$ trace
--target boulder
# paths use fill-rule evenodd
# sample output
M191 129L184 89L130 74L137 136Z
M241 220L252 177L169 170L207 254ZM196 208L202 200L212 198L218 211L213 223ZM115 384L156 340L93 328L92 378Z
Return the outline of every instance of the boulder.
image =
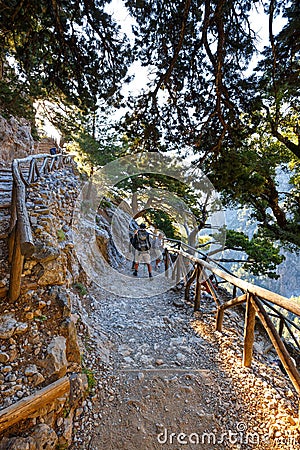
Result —
M24 438L26 437L17 437L10 439L6 444L6 445L2 447L2 445L0 448L4 450L38 450L38 449L34 440L30 437Z
M51 378L54 377L58 379L62 377L66 374L67 368L67 363L68 365L66 354L66 338L62 336L58 336L53 338L49 345L47 349L46 366L45 368L49 377Z
M0 339L9 339L13 336L16 326L17 322L13 315L9 314L6 314L0 317Z
M40 424L35 427L35 428L32 434L31 433L31 437L36 444L36 450L53 450L57 448L58 440L58 438L54 430L49 426L45 424Z
M81 360L80 348L79 348L77 335L75 323L69 318L66 318L63 322L61 326L65 336L66 336L66 350L67 360L70 362L74 362L80 364Z
M9 339L15 334L21 334L27 331L28 327L28 324L23 322L18 322L15 318L13 314L5 314L2 316L0 316L0 339Z
M62 285L65 283L66 277L67 258L65 254L60 254L57 258L46 262L42 264L44 271L42 275L38 280L39 286L58 285Z

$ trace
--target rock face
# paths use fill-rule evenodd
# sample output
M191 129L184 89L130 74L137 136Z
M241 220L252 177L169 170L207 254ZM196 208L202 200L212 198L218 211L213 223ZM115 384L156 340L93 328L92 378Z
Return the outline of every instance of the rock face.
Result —
M46 370L50 378L56 377L57 379L62 377L66 374L68 361L66 357L66 339L62 336L57 336L52 340L47 349L47 357L46 359L47 363Z
M0 162L10 163L14 158L22 158L34 153L34 141L31 134L31 128L29 123L24 119L17 119L12 117L8 120L1 116L0 117Z
M57 448L58 441L58 437L55 432L52 428L45 424L40 424L35 427L31 436L27 437L19 437L13 438L2 444L2 446L5 445L5 447L0 447L1 448L6 448L12 450L38 450L42 449L47 450L53 450Z

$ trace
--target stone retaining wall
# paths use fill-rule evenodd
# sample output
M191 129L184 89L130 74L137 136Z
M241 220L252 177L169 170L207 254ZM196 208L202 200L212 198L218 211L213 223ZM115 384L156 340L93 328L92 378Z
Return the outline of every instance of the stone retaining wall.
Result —
M34 449L41 448L54 449L58 447L67 448L71 443L72 437L73 419L87 391L87 378L82 373L81 356L83 352L83 345L78 337L77 330L83 331L84 327L74 309L74 305L80 302L80 295L74 286L82 284L85 279L73 250L71 225L73 206L81 187L79 180L70 169L65 168L47 175L29 188L27 202L36 250L32 257L25 261L23 275L21 296L14 305L0 303L0 372L1 410L9 406L68 374L77 377L78 392L72 400L68 395L60 398L31 415L28 419L8 429L0 438L0 449Z

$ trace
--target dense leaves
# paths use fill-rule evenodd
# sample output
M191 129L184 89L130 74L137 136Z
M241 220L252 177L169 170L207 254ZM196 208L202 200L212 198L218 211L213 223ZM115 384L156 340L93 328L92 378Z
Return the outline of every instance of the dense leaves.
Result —
M138 120L144 122L147 138L152 137L154 146L158 144L157 136L164 130L164 139L174 144L188 144L204 152L219 149L223 139L229 130L239 129L240 98L244 88L242 73L246 68L254 52L254 35L250 28L249 17L251 2L221 1L167 1L162 9L160 3L144 1L142 7L138 7L135 1L126 2L138 25L136 29L136 53L145 66L151 67L151 79L148 92L135 102L133 117L128 115L127 124L132 126L133 133Z
M247 256L243 265L244 268L251 271L251 273L257 276L262 274L266 274L271 278L277 278L280 276L276 274L276 267L284 260L284 256L280 254L280 250L278 247L274 247L269 241L258 233L255 234L251 239L243 233L231 230L228 230L226 238L226 243L225 250L227 249L234 250L238 252L242 252Z
M85 110L97 109L97 102L99 98L111 99L119 88L121 79L125 76L130 55L124 39L119 36L119 29L105 10L106 1L90 0L61 1L51 0L10 0L0 2L0 60L2 69L0 89L0 109L9 113L18 113L20 99L27 102L29 109L34 100L43 98L59 103L64 102ZM9 96L5 91L9 90Z
M268 247L268 242L281 243L294 250L300 247L300 182L299 167L300 145L299 99L300 49L300 5L298 0L194 0L137 0L125 0L129 14L135 19L133 49L128 42L105 8L109 0L32 0L0 0L0 110L7 114L34 116L33 104L36 100L47 99L53 104L64 104L68 108L55 113L56 121L66 131L79 124L76 139L80 148L91 149L89 159L94 164L102 164L126 152L177 150L181 155L193 153L196 157L195 164L206 173L227 206L251 208L253 218L258 224L257 238L250 243L254 249L266 245L266 253L261 260L276 260L278 254ZM120 91L128 66L133 59L138 60L149 72L149 81L139 94L128 98L125 117L119 129L125 134L116 142L103 139L98 132L99 122L95 121L100 103L103 112L110 116L111 112L106 105L125 106ZM204 226L206 215L194 194L154 176L125 181L123 189L132 192L137 189L167 185L167 189L181 196L197 217L199 229ZM252 13L257 9L268 26L268 40L263 50L259 49L257 36L253 29ZM274 22L282 17L281 30L275 32ZM247 253L251 259L251 250L247 243ZM138 184L131 187L129 181Z
M175 225L174 227L174 222L165 211L160 210L156 209L149 209L145 215L146 222L150 225L157 229L162 231L168 238L175 239L180 239L181 237L176 230Z
M300 125L299 121L300 27L300 5L298 1L285 1L275 0L251 2L247 1L199 0L167 1L162 9L159 1L145 1L139 2L128 0L127 5L137 22L135 51L137 56L151 72L148 85L138 98L132 98L132 112L128 112L124 125L129 137L134 137L133 146L147 150L176 148L180 151L188 149L198 155L198 164L210 178L217 190L221 192L227 205L245 205L251 208L264 236L273 241L278 241L296 250L299 246L300 227L299 216L300 203L299 189ZM256 51L257 37L252 29L251 14L257 6L262 16L262 23L268 23L269 41L262 52ZM281 32L275 34L274 19L283 17ZM282 185L283 172L286 177Z

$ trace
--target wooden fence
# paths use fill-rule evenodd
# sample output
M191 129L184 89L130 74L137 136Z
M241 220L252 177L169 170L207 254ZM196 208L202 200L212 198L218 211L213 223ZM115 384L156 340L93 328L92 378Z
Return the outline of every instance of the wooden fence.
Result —
M70 391L70 379L66 376L54 382L31 395L0 411L0 434L8 428L21 421L31 417L35 417L39 409L44 407L50 403L66 394L69 395Z
M246 306L245 313L243 363L244 367L250 367L253 356L254 332L256 317L258 317L276 351L281 362L299 396L300 394L300 374L283 341L282 336L285 328L296 345L300 349L298 341L292 329L292 325L300 332L300 327L295 324L281 312L277 310L276 306L288 311L300 317L300 306L287 298L260 287L237 278L227 270L221 270L217 264L211 264L203 258L193 256L197 252L194 248L191 255L191 248L179 241L173 241L177 248L170 247L166 249L165 260L166 273L172 276L178 282L183 278L185 282L185 299L190 300L191 285L195 282L194 307L195 311L200 309L202 288L204 284L214 299L217 309L215 329L221 333L224 315L226 310L242 304ZM218 292L217 277L221 278L222 282L226 282L233 287L231 300L222 301ZM271 317L278 319L280 329L276 329ZM214 275L216 282L212 282L208 275L209 271ZM176 255L176 260L172 262L171 254ZM181 246L186 246L187 251L182 250ZM236 294L240 290L240 295Z
M53 155L43 154L29 156L23 159L15 159L12 164L13 185L12 190L11 213L9 232L9 240L8 244L9 250L9 262L11 266L9 288L9 300L14 301L19 297L21 289L21 277L23 268L24 258L29 257L33 254L35 248L32 235L31 226L26 205L26 188L42 176L67 164L73 164L73 156L61 154Z

